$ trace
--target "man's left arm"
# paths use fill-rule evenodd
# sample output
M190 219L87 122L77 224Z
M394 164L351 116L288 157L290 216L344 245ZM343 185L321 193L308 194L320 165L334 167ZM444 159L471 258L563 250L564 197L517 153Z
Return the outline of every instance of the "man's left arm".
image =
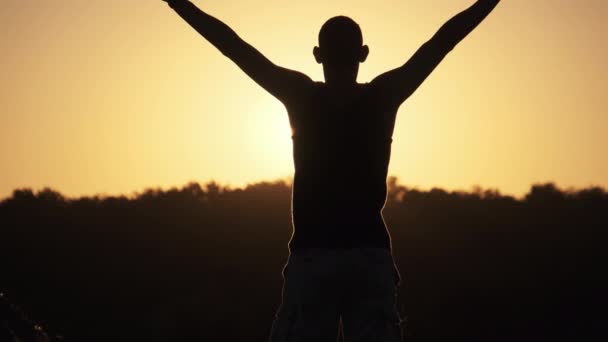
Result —
M400 67L385 73L377 77L371 82L372 86L376 87L382 97L392 105L398 106L413 94L416 90L451 50L482 22L497 5L500 0L478 0L475 4L452 18L442 26L434 36L421 47L417 51L405 64Z

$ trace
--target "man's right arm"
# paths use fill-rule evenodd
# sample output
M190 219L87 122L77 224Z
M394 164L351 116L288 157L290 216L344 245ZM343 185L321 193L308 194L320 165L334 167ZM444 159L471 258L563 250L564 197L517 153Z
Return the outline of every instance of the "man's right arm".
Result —
M223 54L230 59L251 78L275 97L285 103L297 98L303 88L313 82L310 78L302 73L277 66L252 46L239 37L229 26L216 18L202 11L189 1L185 0L162 0L169 4L184 20Z
M385 73L374 79L371 84L378 89L382 97L392 105L398 106L408 98L422 83L451 50L481 23L496 6L500 0L478 0L475 4L446 22L432 38L421 47L405 64L398 68Z

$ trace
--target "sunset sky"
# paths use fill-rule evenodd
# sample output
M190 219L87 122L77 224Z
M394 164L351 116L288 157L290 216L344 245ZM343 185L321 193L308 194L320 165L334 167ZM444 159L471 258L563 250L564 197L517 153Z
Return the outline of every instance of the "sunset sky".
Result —
M180 186L190 181L206 182L212 179L234 187L257 181L291 177L293 172L289 123L283 106L247 77L186 24L161 0L3 0L0 12L0 198L8 197L15 188L49 186L69 196L101 194L130 194L148 187ZM427 189L433 187L468 190L477 185L520 196L535 182L554 181L562 187L608 186L608 66L608 0L503 0L487 20L455 49L398 112L389 174L397 176L402 184ZM370 59L362 65L358 82L367 82L380 73L403 64L447 19L474 3L470 0L309 0L305 1L265 0L197 0L192 2L225 22L276 64L307 73L315 80L322 80L322 70L311 55L320 26L330 17L341 14L350 16L362 26L364 42L371 47Z

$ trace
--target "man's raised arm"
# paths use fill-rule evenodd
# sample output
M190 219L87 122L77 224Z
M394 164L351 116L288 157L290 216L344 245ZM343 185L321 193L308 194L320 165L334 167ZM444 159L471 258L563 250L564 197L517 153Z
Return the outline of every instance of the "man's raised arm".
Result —
M385 73L375 78L371 83L381 92L381 96L391 105L399 106L404 101L414 92L451 50L483 21L501 0L478 0L471 7L452 18L441 27L438 32L417 51L403 66Z
M231 28L219 20L201 10L187 0L163 0L199 33L233 62L258 84L284 103L296 97L300 89L313 81L309 77L299 72L280 67L274 64L257 50L239 37Z

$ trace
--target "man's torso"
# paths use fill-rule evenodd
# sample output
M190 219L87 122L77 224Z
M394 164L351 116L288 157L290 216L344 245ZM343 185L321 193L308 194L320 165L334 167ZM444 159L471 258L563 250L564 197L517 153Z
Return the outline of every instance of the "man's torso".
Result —
M292 131L295 171L292 198L292 213L294 232L290 245L290 249L309 248L390 247L390 239L381 212L386 199L386 179L390 156L392 136L397 108L386 108L375 90L368 84L360 84L345 91L330 90L324 83L314 83L293 103L287 104Z

